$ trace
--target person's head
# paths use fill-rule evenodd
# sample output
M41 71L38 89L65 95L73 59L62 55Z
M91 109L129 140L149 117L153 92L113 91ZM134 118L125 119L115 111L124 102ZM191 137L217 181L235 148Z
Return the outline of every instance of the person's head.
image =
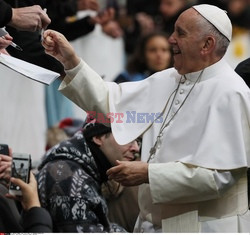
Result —
M97 145L107 158L111 165L116 165L116 160L125 161L131 161L135 160L135 154L139 152L139 147L137 141L135 140L125 145L119 145L114 138L113 134L112 133L108 133L100 136L93 136L92 141Z
M184 74L201 70L219 61L224 55L231 40L232 28L231 22L225 12L219 8L211 5L206 5L204 4L191 7L182 13L178 18L175 24L175 29L172 35L170 36L169 41L173 48L174 62L174 66L180 74Z
M170 18L174 17L187 5L187 1L185 0L161 0L159 10L163 17L167 19Z
M111 128L104 125L96 122L96 119L92 119L91 121L84 126L83 131L84 136L87 142L92 142L97 147L100 149L112 166L116 165L116 160L125 161L131 161L135 160L136 156L136 155L139 151L139 147L137 143L137 141L132 141L131 143L124 145L119 145L114 138L114 137L111 131Z
M230 15L234 17L240 16L247 8L248 7L250 2L247 0L229 0L228 3L228 10Z
M163 70L171 66L172 58L170 47L167 36L161 32L155 32L145 36L139 41L134 53L131 58L128 62L127 68L128 72L133 73L137 72L144 73L145 71L156 72Z

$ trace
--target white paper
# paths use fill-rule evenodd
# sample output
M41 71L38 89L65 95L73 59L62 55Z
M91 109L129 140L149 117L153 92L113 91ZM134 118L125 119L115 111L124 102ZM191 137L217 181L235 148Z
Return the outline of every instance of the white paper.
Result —
M33 64L27 62L5 54L0 53L0 63L21 74L33 80L40 82L44 84L49 85L56 79L60 76L60 74L52 71Z

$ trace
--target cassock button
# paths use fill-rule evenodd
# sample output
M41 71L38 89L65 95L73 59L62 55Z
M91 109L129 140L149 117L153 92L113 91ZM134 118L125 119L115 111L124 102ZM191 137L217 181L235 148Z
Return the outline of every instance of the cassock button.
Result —
M177 105L181 102L178 100L176 100L175 103Z
M186 85L190 85L190 81L186 81Z
M184 93L184 90L182 88L179 93L182 94Z

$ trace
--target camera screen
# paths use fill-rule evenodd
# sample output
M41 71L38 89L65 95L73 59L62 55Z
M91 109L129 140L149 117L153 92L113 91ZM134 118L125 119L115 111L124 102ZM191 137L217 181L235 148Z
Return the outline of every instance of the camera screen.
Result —
M28 182L29 172L29 159L21 158L13 158L12 164L11 175L13 177L22 179L24 182ZM13 184L11 184L10 187L10 189L16 190L20 190L20 187Z

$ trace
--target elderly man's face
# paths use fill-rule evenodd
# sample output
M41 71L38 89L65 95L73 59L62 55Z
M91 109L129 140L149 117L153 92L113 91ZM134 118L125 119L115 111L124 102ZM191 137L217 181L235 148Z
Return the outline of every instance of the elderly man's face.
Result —
M119 145L115 140L112 133L109 133L111 134L100 136L102 137L94 137L93 140L100 148L109 161L113 166L116 165L116 160L125 161L130 161L135 160L135 154L139 152L139 147L137 143L137 141L132 141L131 143L124 145Z
M201 30L198 26L197 19L199 15L194 9L190 8L182 13L177 20L175 24L175 29L172 35L170 36L169 41L173 49L174 61L174 66L180 74L184 74L198 71L202 69L201 50L204 44L204 41L201 36Z

